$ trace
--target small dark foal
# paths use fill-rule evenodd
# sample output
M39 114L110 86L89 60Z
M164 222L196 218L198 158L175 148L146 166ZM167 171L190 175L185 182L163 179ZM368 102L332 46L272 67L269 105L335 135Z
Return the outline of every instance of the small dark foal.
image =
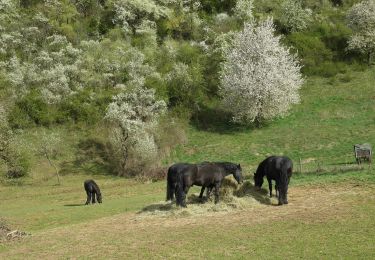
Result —
M87 196L87 200L85 204L87 205L91 203L95 203L95 195L98 202L98 203L102 203L102 196L100 190L98 186L94 180L90 179L91 180L87 180L84 182L84 186Z

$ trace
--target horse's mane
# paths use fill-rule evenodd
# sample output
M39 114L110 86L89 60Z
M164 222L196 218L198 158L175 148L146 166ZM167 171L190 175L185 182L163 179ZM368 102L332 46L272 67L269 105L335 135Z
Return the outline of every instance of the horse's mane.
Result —
M254 176L256 177L254 178L259 178L259 179L264 177L265 173L265 169L264 169L266 165L266 164L270 157L267 158L261 162L258 166Z
M235 170L238 168L238 165L234 163L230 162L213 162L212 164L216 165L225 169L226 170L230 171Z

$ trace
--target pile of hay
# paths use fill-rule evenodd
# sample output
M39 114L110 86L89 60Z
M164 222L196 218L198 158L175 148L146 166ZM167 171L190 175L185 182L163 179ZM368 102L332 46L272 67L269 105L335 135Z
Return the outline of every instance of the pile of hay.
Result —
M239 186L233 177L227 177L223 182L220 191L220 201L218 204L214 204L214 192L212 191L210 198L207 202L205 199L206 193L204 194L204 198L203 202L199 197L199 194L189 194L187 201L187 208L176 207L175 202L160 202L149 205L142 209L138 214L139 217L146 217L151 216L162 217L185 216L189 216L211 214L217 212L228 212L232 211L258 207L262 204L271 204L271 203L266 190L255 188L248 180Z

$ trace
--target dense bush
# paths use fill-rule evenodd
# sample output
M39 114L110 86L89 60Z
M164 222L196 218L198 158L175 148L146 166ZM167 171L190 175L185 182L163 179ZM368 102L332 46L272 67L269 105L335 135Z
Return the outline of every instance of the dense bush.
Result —
M13 131L10 127L7 120L7 114L5 108L1 103L0 108L0 158L1 162L5 164L6 168L5 176L8 178L17 178L22 177L27 175L30 167L28 158L26 154L21 150L23 144L16 139Z
M293 33L288 36L287 40L299 56L301 60L303 66L302 71L308 74L317 74L319 67L323 62L327 61L331 61L333 57L332 51L326 47L319 37L313 34L300 33L296 32L298 33Z
M10 112L9 116L9 120L12 127L17 128L24 128L30 126L38 125L43 126L48 126L55 122L56 116L56 110L53 106L49 106L38 93L32 93L26 96L25 96L16 102L13 108Z
M373 17L367 14L362 16L360 10L372 11L372 5L363 9L357 0L256 0L229 0L225 1L203 0L73 0L19 0L2 0L0 4L0 101L7 104L9 128L53 127L57 124L70 124L81 123L95 126L103 119L108 106L119 93L129 93L140 88L154 92L155 100L164 100L173 117L192 119L197 126L227 123L228 116L219 106L220 71L222 71L225 51L233 44L233 36L243 30L244 24L250 21L261 22L273 17L276 24L275 33L301 61L304 75L318 75L335 78L344 81L351 80L348 72L352 69L361 69L374 51L359 44L373 41ZM161 146L170 146L166 140L156 134L153 138L142 138L143 146L147 147L151 143ZM9 174L22 176L21 166ZM168 133L180 135L178 130L165 129ZM161 124L178 127L162 120ZM246 46L253 46L255 42L247 42ZM357 41L365 35L366 41ZM16 165L23 165L20 160ZM134 158L134 166L138 163Z
M155 99L155 90L138 87L129 92L123 92L115 96L112 101L108 106L106 113L105 118L111 131L110 141L113 147L114 152L113 157L116 158L118 175L131 175L128 171L138 173L145 169L147 164L154 162L158 152L158 148L155 142L156 132L159 117L165 112L166 106L164 101Z

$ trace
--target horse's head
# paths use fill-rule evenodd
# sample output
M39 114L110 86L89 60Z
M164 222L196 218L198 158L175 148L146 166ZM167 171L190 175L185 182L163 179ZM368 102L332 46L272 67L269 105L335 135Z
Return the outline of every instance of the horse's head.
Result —
M97 194L97 199L98 203L102 203L102 195L101 194Z
M238 183L239 184L243 182L242 169L240 165L239 163L238 166L237 164L234 172L233 175L236 180Z
M260 188L261 186L262 188L263 183L264 179L263 181L263 176L258 175L260 174L254 173L254 178L253 176L254 180L254 184L255 186Z

